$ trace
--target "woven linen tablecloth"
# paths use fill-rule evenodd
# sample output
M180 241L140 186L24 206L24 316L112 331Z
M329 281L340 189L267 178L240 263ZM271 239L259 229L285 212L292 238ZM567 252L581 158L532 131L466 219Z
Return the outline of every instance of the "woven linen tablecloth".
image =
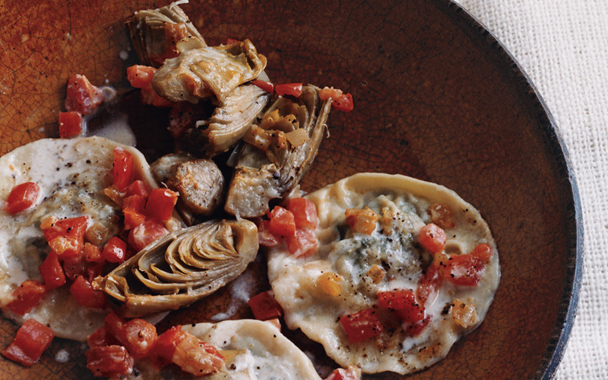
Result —
M554 117L560 135L568 149L581 196L585 239L585 258L578 313L564 356L555 376L557 380L608 379L608 124L608 1L602 0L459 0L458 2L491 31L511 53L531 79Z

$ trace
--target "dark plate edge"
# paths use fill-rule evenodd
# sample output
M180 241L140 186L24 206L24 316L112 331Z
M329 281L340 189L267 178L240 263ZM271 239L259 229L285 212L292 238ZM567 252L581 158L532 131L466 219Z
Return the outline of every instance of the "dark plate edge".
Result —
M572 202L567 206L568 222L573 228L569 228L570 234L567 238L571 243L568 248L569 254L566 269L566 281L556 324L541 364L536 373L535 379L546 380L553 379L563 356L574 323L578 308L580 289L582 283L584 252L584 235L582 207L577 183L571 163L568 149L559 135L554 119L544 101L529 77L513 56L499 40L489 31L487 27L460 5L451 0L435 0L441 5L450 11L452 16L465 24L478 33L482 39L504 59L515 77L519 77L519 86L526 89L526 94L532 102L537 112L538 122L554 150L554 156L557 160L558 168L568 179L571 187Z

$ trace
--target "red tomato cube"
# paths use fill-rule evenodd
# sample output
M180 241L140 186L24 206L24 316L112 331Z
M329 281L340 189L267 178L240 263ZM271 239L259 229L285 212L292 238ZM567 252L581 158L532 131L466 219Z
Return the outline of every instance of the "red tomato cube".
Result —
M292 212L280 206L275 206L269 214L269 231L274 234L280 236L291 236L295 234L296 228L295 220L294 216Z
M98 88L90 83L86 77L82 75L76 74L68 79L66 92L65 107L67 111L74 111L78 112L82 115L90 115L103 103L104 99L103 92Z
M81 216L83 217L70 218L48 222L44 220L41 226L43 230L45 237L51 248L63 260L80 256L83 249L84 241L84 235L88 226L88 216Z
M281 307L276 300L273 295L271 291L265 291L249 299L248 304L252 310L255 318L259 320L267 320L275 318L282 316L282 311Z
M89 308L100 309L104 309L106 306L105 292L93 289L91 283L86 279L82 276L78 276L71 286L70 288L70 292L78 304L85 307Z
M25 280L12 294L15 299L6 305L7 308L19 315L23 316L36 306L37 306L40 301L46 293L46 289L44 285L34 280Z
M381 322L376 315L376 311L373 309L366 309L359 312L342 316L340 321L350 341L354 343L365 341L380 334L383 329Z
M171 190L164 188L153 189L146 204L144 212L146 216L152 219L157 219L163 221L167 221L171 219L176 202L179 194Z
M296 230L295 234L291 236L287 236L285 239L289 252L296 257L306 257L314 255L318 250L319 243L314 233L314 230Z
M37 202L40 192L40 187L35 183L31 182L27 182L14 186L8 196L6 202L3 206L3 210L13 215L32 207Z
M292 198L287 200L287 204L286 205L287 209L293 213L294 217L295 224L297 229L316 229L319 223L316 206L313 202L307 199L303 198Z
M19 329L13 341L1 354L8 359L12 360L28 367L36 363L52 341L55 335L54 331L48 327L33 319L28 319Z
M421 245L426 249L433 253L438 253L442 252L446 244L447 238L445 231L441 228L433 223L429 223L421 228L418 235L418 240Z
M128 237L128 245L134 250L138 252L146 246L161 237L169 233L162 223L156 220L147 220L130 231Z
M94 376L115 378L128 375L132 373L134 364L134 360L125 347L116 345L112 345L110 346L101 346L92 348L86 352L87 362L87 368L92 372Z
M133 182L134 173L133 168L133 159L131 153L121 147L116 147L113 151L113 157L114 157L112 173L113 177L113 183L117 191L121 192L125 192L130 184Z
M62 138L69 138L83 135L83 120L81 114L77 112L73 111L71 112L60 112L58 117L59 129L59 136Z
M127 243L118 237L113 235L104 246L102 252L102 256L105 261L112 263L121 263L125 260L126 256L127 247Z
M135 180L128 186L126 196L138 195L143 197L146 199L148 198L152 190L151 189L144 181L140 180Z
M66 278L62 267L55 252L51 251L46 258L39 268L41 274L43 278L46 289L49 290L57 288L65 284L66 282Z

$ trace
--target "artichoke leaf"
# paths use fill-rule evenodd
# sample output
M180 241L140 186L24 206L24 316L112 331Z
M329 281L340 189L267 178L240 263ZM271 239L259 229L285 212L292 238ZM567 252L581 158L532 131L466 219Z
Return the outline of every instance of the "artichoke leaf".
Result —
M119 313L129 318L142 316L158 312L177 309L190 304L211 294L240 275L255 257L259 246L256 225L248 220L223 220L221 221L210 221L174 232L163 237L152 243L108 274L103 280L102 288L116 307Z
M299 99L277 96L269 107L261 116L258 125L253 125L242 139L246 142L240 149L225 205L225 210L229 213L241 217L250 218L262 216L269 210L268 203L273 199L284 196L296 187L313 162L325 133L332 100L321 101L318 96L318 88L311 85L305 85ZM285 133L302 128L307 134L298 146L290 144ZM293 128L285 125L289 122Z

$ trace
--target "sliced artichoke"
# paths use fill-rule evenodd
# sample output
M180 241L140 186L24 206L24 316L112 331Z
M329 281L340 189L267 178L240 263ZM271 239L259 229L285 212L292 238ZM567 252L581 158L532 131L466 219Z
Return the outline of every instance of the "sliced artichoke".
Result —
M204 39L183 11L175 2L162 8L138 11L126 21L134 47L142 64L156 67L160 67L166 59L175 57L179 54L176 47L177 43L183 39L195 40L200 47L206 47Z
M234 145L243 137L262 110L267 106L271 96L265 91L254 85L249 84L239 86L226 97L222 106L216 108L211 118L207 121L197 123L197 127L186 132L184 140L194 154L201 156L212 157L227 150Z
M256 255L258 250L257 228L254 223L246 220L236 221L221 220L207 222L169 234L151 244L103 278L102 287L124 317L131 318L179 308L190 304L213 293L241 274Z
M161 96L174 102L185 101L196 103L201 99L211 99L215 98L220 106L224 104L227 96L240 85L256 78L262 73L266 65L266 58L257 52L254 45L248 40L215 47L209 47L193 48L192 43L188 41L178 43L179 56L166 60L154 76L152 83L154 90Z
M273 199L281 197L293 190L310 167L316 155L324 134L332 100L321 101L318 96L318 87L306 85L298 99L279 96L262 116L259 123L253 125L243 138L246 143L241 147L225 205L225 210L234 215L247 218L257 217L266 213L269 208L268 203Z

